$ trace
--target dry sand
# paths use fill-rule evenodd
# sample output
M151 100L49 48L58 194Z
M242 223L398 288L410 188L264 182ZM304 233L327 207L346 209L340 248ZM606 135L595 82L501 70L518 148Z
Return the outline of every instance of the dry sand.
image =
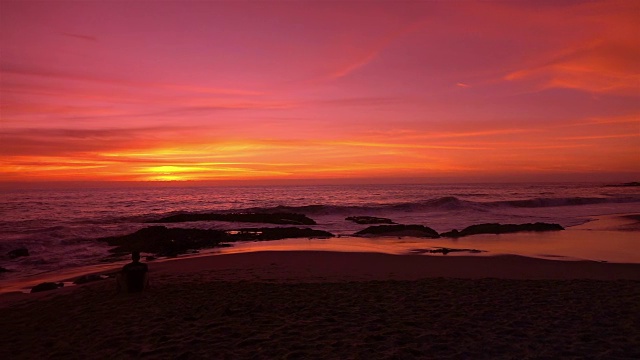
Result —
M640 264L618 264L554 261L511 256L489 257L437 257L355 253L311 252L262 252L187 259L150 264L152 288L141 294L117 294L110 280L39 294L3 295L0 299L0 359L78 358L235 359L253 358L258 359L426 359L565 358L640 359Z

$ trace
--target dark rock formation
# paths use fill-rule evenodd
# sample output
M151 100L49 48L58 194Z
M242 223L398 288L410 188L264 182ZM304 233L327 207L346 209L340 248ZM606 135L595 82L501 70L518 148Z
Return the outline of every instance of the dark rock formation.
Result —
M608 187L640 187L640 182L629 182L627 183L615 184L605 185Z
M334 237L333 234L325 231L306 228L289 227L287 228L248 228L231 231L229 233L233 240L234 241L245 241L249 240L260 241L275 240L291 238L323 238Z
M72 282L77 285L78 285L96 281L104 280L104 277L95 274L91 274L89 275L84 275L79 277L75 280Z
M630 215L626 215L622 216L623 218L640 222L640 214L632 214Z
M188 250L211 247L215 246L220 243L229 240L229 237L225 231L215 230L169 228L162 226L151 226L140 230L132 234L121 236L117 236L102 238L97 240L106 242L109 246L117 246L111 252L121 253L137 251L157 254L163 256L175 256L179 254L186 253Z
M292 238L313 238L333 237L334 235L325 231L315 230L308 228L298 228L294 227L284 228L250 228L227 231L177 228L168 228L164 226L151 226L128 235L97 239L115 247L109 251L116 253L129 253L133 251L137 251L156 254L156 256L177 256L197 249L224 246L229 242L253 240L259 241Z
M457 252L480 253L485 251L476 249L454 248L451 248L441 247L443 248L427 249L415 249L411 250L412 255L413 254L419 254L432 253L430 254L440 253L444 255L447 255L448 253Z
M440 234L441 237L456 238L461 237L466 235L462 235L461 232L456 229L453 229L452 231L446 232Z
M348 217L344 220L352 221L358 224L394 224L396 223L387 218L383 218L368 216L350 216L352 217Z
M229 213L225 214L207 213L186 213L184 214L178 214L162 218L158 220L150 221L153 223L172 223L181 222L204 221L248 222L255 223L269 223L276 224L299 225L316 225L315 221L302 214L290 213Z
M500 234L522 232L533 232L554 231L565 230L562 226L558 224L543 223L537 222L538 223L515 224L508 224L490 223L474 225L468 227L461 231L454 230L440 234L441 237L446 237L455 238L472 235L481 234Z
M64 286L64 284L62 283L45 282L37 285L32 288L30 292L33 293L46 291L55 290L59 288Z
M18 257L22 257L29 256L29 252L27 248L17 248L19 249L15 249L8 252L7 255L10 259L13 259Z
M421 225L380 225L378 226L371 226L354 234L357 236L410 236L415 237L438 238L439 234L434 230L428 227Z

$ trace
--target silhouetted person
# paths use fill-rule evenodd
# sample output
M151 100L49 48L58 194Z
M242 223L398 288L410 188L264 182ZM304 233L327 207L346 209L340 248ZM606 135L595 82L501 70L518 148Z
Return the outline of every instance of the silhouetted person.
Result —
M132 253L132 262L124 265L117 279L118 291L122 290L131 293L144 291L148 284L148 276L147 278L148 266L145 264L140 262L140 254L137 250Z

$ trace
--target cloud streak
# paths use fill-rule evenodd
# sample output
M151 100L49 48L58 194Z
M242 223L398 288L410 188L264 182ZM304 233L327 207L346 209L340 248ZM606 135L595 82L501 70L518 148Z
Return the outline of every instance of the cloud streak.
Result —
M329 79L338 79L346 76L368 64L375 59L388 47L396 40L411 33L416 31L424 26L424 22L415 22L415 23L405 26L382 37L376 41L371 48L364 49L358 57L339 69L336 70L329 75Z
M93 36L84 35L80 34L76 34L63 32L61 35L73 38L87 41L96 42L97 40L97 38Z
M225 88L208 87L204 86L176 84L159 82L145 82L103 77L90 74L82 74L64 71L41 68L31 67L13 64L2 64L0 67L0 72L9 75L17 75L37 77L52 78L62 80L73 81L90 82L125 87L144 88L161 89L196 93L226 95L234 95L257 96L265 94L261 91Z
M586 27L580 40L571 39L546 52L546 54L536 56L537 60L532 64L508 73L504 78L509 81L529 81L535 83L539 90L558 88L571 89L593 93L629 96L637 96L640 85L640 48L638 44L638 26L632 24L637 21L632 14L640 11L637 3L622 1L598 2L578 4L565 12L567 23ZM570 12L583 13L583 17L572 16Z

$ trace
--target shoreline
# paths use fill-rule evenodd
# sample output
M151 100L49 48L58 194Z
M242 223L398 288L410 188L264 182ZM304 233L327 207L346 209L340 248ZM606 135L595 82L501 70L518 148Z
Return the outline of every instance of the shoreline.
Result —
M558 261L512 256L478 257L460 256L454 257L412 256L369 253L309 252L279 252L275 251L180 259L150 264L150 288L138 294L117 294L113 279L48 292L0 296L0 330L4 335L0 343L0 357L25 359L64 358L96 359L101 358L266 358L290 359L313 358L339 359L452 358L638 358L640 335L635 319L640 309L640 264L616 264L580 261Z
M543 259L512 255L472 256L397 255L369 252L299 251L262 251L217 255L207 255L168 259L161 261L147 262L151 284L179 282L189 276L208 279L212 281L288 283L368 281L413 281L432 278L528 280L587 280L608 281L625 280L640 281L640 263L611 263L591 261L573 261ZM44 281L65 282L66 286L59 289L31 294L15 287L5 287L0 295L0 304L39 298L59 294L68 294L84 287L106 284L115 290L115 280L111 278L78 285L70 285L71 281L82 275L113 273L121 268L120 264L106 267L101 271L76 271L74 276L52 275L47 279L39 278L32 282L32 286Z

